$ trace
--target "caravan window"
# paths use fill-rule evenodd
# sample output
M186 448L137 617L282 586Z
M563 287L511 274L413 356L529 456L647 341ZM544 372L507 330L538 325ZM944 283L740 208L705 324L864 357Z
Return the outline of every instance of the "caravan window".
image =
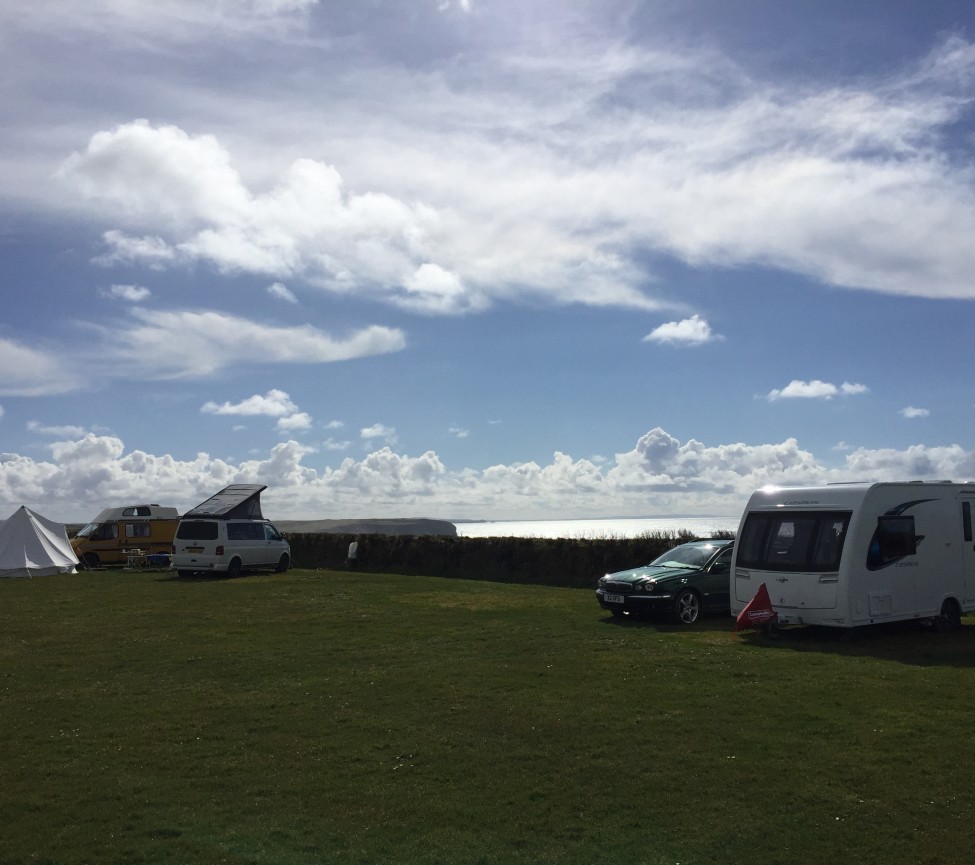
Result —
M887 566L907 556L916 555L918 538L916 534L914 517L909 515L883 515L878 518L878 524L868 551L867 564L868 570L876 570Z
M125 523L125 534L127 538L147 538L151 536L151 525L147 522L141 522L137 523Z
M778 512L774 513L751 513L747 518L739 541L737 564L742 567L776 571L836 571L839 567L840 558L850 518L850 512Z

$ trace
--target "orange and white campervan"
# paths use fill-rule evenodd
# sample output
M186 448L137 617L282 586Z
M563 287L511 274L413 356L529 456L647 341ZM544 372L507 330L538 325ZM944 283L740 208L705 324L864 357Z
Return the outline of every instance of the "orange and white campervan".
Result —
M133 550L139 550L143 555L169 554L179 522L178 509L154 504L144 504L105 509L72 539L71 544L80 561L90 568L101 566L124 564Z

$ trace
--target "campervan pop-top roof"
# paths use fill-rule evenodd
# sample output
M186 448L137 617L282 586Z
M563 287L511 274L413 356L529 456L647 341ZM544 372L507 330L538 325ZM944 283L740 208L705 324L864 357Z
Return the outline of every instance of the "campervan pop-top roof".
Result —
M267 488L266 485L257 485L235 484L227 487L185 513L183 519L204 518L229 519L263 519L260 502L260 493Z

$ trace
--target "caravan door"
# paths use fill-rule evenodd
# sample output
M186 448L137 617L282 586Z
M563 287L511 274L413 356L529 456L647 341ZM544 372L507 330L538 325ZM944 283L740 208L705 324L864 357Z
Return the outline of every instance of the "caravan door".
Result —
M971 493L964 492L960 498L963 547L962 561L964 584L964 595L962 602L966 610L975 606L975 534L973 534L973 523L975 523L975 492Z

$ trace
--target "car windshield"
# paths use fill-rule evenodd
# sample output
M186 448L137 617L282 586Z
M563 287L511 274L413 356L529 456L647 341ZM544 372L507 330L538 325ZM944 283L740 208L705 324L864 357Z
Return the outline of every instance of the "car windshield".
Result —
M686 544L671 549L651 562L649 566L660 567L669 567L686 569L691 568L699 569L703 567L716 549L711 545L698 545Z

